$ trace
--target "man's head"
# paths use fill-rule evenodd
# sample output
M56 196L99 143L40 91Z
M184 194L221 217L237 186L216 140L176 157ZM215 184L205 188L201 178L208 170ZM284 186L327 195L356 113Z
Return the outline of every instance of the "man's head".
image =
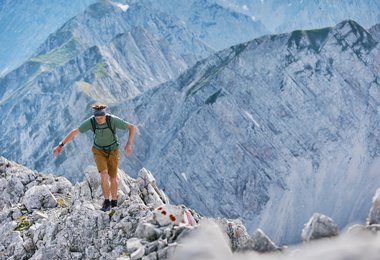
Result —
M106 105L97 103L92 106L93 112L93 113L98 124L102 124L106 122L106 110L107 106Z

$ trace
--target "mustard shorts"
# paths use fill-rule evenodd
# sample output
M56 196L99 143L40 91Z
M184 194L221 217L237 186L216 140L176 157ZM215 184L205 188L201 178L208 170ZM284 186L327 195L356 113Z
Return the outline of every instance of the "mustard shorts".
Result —
M119 158L119 149L116 149L108 151L101 150L97 149L94 147L92 147L92 151L93 155L98 171L101 172L105 170L108 170L108 175L112 177L118 176L117 175L118 166Z

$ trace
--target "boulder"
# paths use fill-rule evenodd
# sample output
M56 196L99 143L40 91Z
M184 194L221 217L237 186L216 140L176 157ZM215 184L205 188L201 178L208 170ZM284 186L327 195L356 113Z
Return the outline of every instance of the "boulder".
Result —
M34 210L34 209L47 208L52 208L57 206L57 201L53 194L50 191L45 185L40 185L42 186L34 186L27 190L23 199L23 203L28 211L30 212Z
M145 248L142 244L140 239L136 238L132 238L127 240L127 250L132 260L140 258L145 255Z
M136 180L144 201L146 205L152 208L156 208L161 205L169 202L166 196L162 191L158 189L155 178L153 176L151 172L144 168L139 171L137 180Z
M15 176L12 176L8 183L6 190L7 194L9 194L10 203L15 204L13 203L18 203L20 199L24 194L24 186L20 180L20 179Z
M240 220L217 219L216 219L216 221L222 229L227 235L230 241L230 246L233 252L234 251L238 251L243 249L251 242L247 241L251 238L250 237L245 227Z
M147 240L148 241L153 241L157 239L158 239L161 234L161 231L153 225L154 224L148 223L140 222L135 232L136 237Z
M304 226L304 228L301 235L303 241L307 242L308 241L322 238L329 237L337 236L338 234L338 228L336 224L334 223L332 219L322 214L316 213L314 213L314 214L310 219Z
M175 205L165 204L167 205L162 205L157 208L153 211L154 217L154 219L159 226L166 226L171 224L175 225L179 225L183 220L184 211L182 207Z
M277 251L281 250L281 248L274 243L261 229L257 229L250 240L251 241L252 241L253 248L252 249L256 251L261 253Z

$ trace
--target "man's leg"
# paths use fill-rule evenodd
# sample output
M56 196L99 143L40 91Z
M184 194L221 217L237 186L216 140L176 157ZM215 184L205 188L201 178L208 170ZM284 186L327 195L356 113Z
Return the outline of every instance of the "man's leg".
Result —
M109 179L108 170L104 170L100 172L101 180L101 186L104 198L105 199L109 200L110 194L110 186Z
M112 195L111 207L116 207L117 205L117 201L118 183L118 179L117 175L119 158L119 151L120 150L116 149L110 153L110 155L108 163L108 171L110 183L111 197Z
M110 210L111 205L111 201L109 200L110 192L110 185L108 175L108 171L106 170L104 170L100 172L101 180L101 185L104 198L104 200L103 205L101 209L102 211L106 211Z
M108 175L107 162L108 158L108 154L107 154L103 151L99 150L92 146L92 150L95 162L96 162L97 168L100 174L102 193L103 191L104 200L103 205L101 209L103 211L108 211L110 208L111 203L109 199L110 195L110 185Z
M117 175L115 176L109 176L110 180L110 187L112 200L117 200L117 196L118 184Z

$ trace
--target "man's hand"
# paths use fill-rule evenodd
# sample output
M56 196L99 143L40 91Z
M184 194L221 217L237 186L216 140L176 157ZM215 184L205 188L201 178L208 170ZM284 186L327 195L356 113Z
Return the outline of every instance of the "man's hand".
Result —
M127 144L124 148L125 153L128 158L130 156L132 151L131 144Z
M61 152L63 146L69 142L72 138L80 132L79 128L74 128L76 129L71 130L69 134L61 141L59 145L55 147L53 151L53 155L56 156Z
M53 151L53 155L56 156L61 152L62 146L59 145L55 147Z

